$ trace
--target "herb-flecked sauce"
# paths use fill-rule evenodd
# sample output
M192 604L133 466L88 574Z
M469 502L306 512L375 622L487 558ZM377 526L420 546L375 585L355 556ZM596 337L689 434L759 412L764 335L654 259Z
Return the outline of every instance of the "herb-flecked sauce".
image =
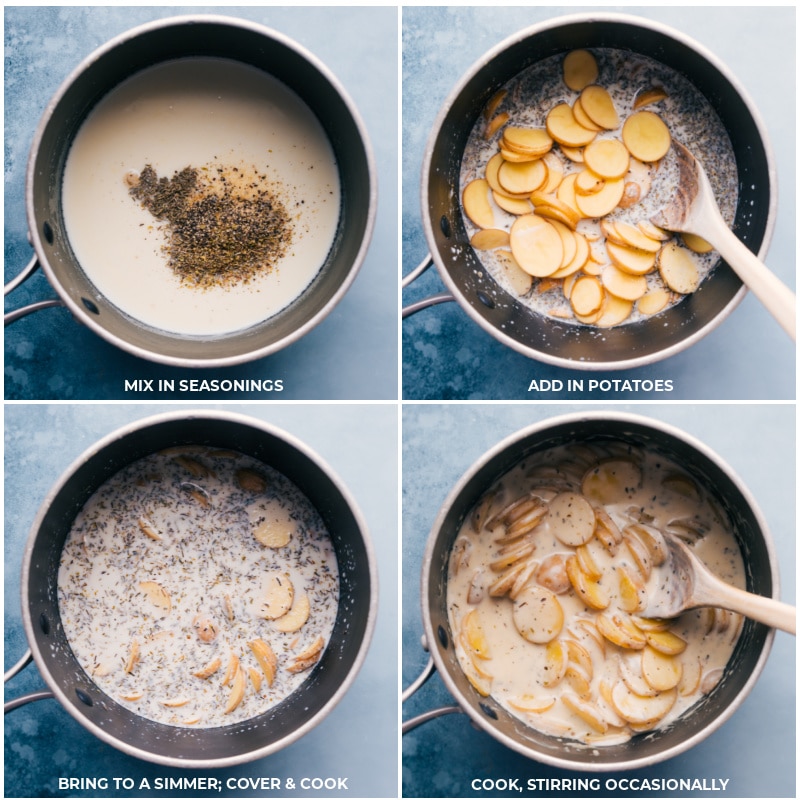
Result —
M190 447L157 453L132 463L100 486L76 517L63 549L58 579L59 607L66 637L79 664L104 692L139 715L167 724L214 728L258 716L301 686L329 640L338 608L338 568L333 545L318 512L296 486L277 471L239 453ZM271 686L251 643L265 642L276 658Z

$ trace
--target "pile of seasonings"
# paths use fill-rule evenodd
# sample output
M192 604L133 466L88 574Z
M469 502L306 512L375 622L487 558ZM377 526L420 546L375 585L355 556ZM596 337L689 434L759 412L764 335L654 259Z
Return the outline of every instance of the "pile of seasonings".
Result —
M131 196L163 224L166 241L164 248L168 265L185 286L204 289L246 284L259 275L272 271L287 251L293 236L292 220L280 196L284 191L282 187L254 169L246 171L237 167L207 166L200 168L188 166L169 177L160 177L149 163L137 174L129 173L125 178Z

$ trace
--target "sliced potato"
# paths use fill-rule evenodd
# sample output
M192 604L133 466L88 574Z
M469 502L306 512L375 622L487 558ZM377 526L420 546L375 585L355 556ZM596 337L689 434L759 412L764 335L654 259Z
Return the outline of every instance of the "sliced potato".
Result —
M656 690L661 692L673 689L679 685L682 674L682 663L673 655L667 655L647 645L642 652L642 674L646 682Z
M580 214L567 204L563 202L555 195L546 195L540 192L533 192L530 197L532 203L538 216L556 220L568 226L571 230L575 230L580 219Z
M566 103L560 103L549 111L546 118L546 128L549 135L562 146L573 148L583 147L593 141L596 136L596 131L590 130L580 125L575 118L572 107Z
M590 169L586 168L577 173L574 186L576 194L584 195L593 195L600 191L605 186L605 179Z
M607 241L606 248L612 263L622 271L630 275L637 276L646 275L655 268L656 260L656 253L637 249L629 246L617 244L612 241Z
M246 682L245 672L240 667L236 673L233 680L231 690L224 712L226 715L234 711L241 703L244 697Z
M548 277L560 267L563 256L563 246L559 233L546 219L534 214L528 214L517 218L512 225L510 232L511 251L516 261L523 270L534 277Z
M604 293L602 285L597 278L589 276L580 277L574 285L569 299L576 316L587 316L599 311L602 305L604 297ZM592 526L594 521L592 516Z
M566 545L574 547L586 543L593 536L595 525L595 512L592 506L584 496L575 492L562 492L552 499L549 505L549 518L552 532L559 541Z
M499 106L508 94L507 89L500 89L494 94L486 104L483 111L484 118L488 120L493 117Z
M636 301L647 292L647 281L644 276L631 274L620 269L614 263L603 268L602 279L604 287L613 295L625 300Z
M690 251L672 242L667 244L661 249L658 259L658 266L659 272L666 285L673 291L682 294L689 294L695 291L699 283L699 272Z
M294 586L288 575L282 574L273 574L268 577L265 587L265 596L259 610L259 616L265 619L274 620L280 618L290 610L294 596Z
M310 602L307 594L304 593L295 597L292 608L285 614L275 621L274 627L281 632L293 632L299 630L306 622L310 615Z
M588 130L591 130L596 132L600 132L604 129L592 121L586 113L583 108L580 101L580 97L577 97L573 103L572 108L576 122Z
M524 198L513 198L498 192L492 191L492 198L499 208L506 212L515 216L520 216L531 213L533 209L528 199Z
M573 588L581 601L590 608L597 610L605 610L609 605L610 599L608 594L599 581L591 579L580 567L576 556L568 556L566 563L566 570Z
M569 590L571 584L566 569L566 563L568 556L563 553L553 553L544 558L539 565L536 572L536 579L538 583L547 588L555 594L562 594Z
M562 697L562 702L572 711L576 714L594 730L600 733L606 733L609 726L607 721L598 707L590 701L576 696L566 692Z
M605 506L622 501L628 496L631 490L639 488L642 480L641 468L634 460L626 458L617 458L605 461L590 469L584 476L582 482L582 492L588 499ZM602 518L604 524L611 520L605 513ZM617 542L621 541L622 537L620 533ZM612 531L619 528L614 524Z
M545 644L556 638L563 628L564 616L562 607L556 595L544 587L537 584L528 584L514 601L512 615L515 626L520 634L527 640L536 644Z
M524 695L517 699L509 699L508 702L511 707L521 712L538 714L546 712L555 705L556 698L552 696L545 696L538 698L531 695Z
M259 638L248 642L248 646L253 654L261 669L266 679L268 687L272 685L275 679L277 672L277 658L273 650L267 642Z
M624 566L620 566L617 570L617 574L619 583L619 597L620 607L625 611L631 613L635 613L642 610L646 604L645 582L641 579L640 575L631 571Z
M158 583L154 581L144 581L139 583L139 587L152 605L163 611L170 612L172 604L170 595L168 591Z
M502 270L509 282L513 291L521 296L527 294L531 289L533 282L533 277L519 266L511 251L502 250L497 253L498 262Z
M625 222L617 221L611 227L606 235L614 243L650 253L656 253L661 249L662 242L645 234L641 228Z
M590 51L583 49L577 49L570 52L565 56L562 67L564 84L573 91L580 91L597 79L598 73L598 67L596 59Z
M471 237L470 242L471 246L477 250L490 250L502 247L508 247L510 240L508 232L503 229L492 229L482 229L478 231Z
M495 215L489 199L490 195L490 187L486 179L476 179L467 184L462 195L462 205L467 216L474 224L481 228L495 228Z
M503 131L503 143L506 148L525 154L542 156L553 147L553 139L545 128L529 128L510 126Z
M586 166L599 176L605 179L616 179L623 178L629 170L630 156L624 144L617 139L606 138L604 139L596 139L584 149L584 159Z
M558 684L564 677L568 664L568 652L565 643L560 639L553 639L547 645L545 653L545 659L544 674L542 682L545 687L550 688Z
M580 96L581 106L592 121L606 130L612 130L619 127L620 121L612 97L604 87L596 84L590 84L583 89Z
M624 179L606 180L602 188L598 191L589 195L575 194L575 201L577 208L581 215L587 218L599 218L607 216L617 207L622 197L624 189Z
M501 112L490 119L487 123L484 132L484 136L486 140L490 139L509 121L510 115L506 112Z
M638 110L644 107L658 102L668 97L668 94L664 88L660 87L655 87L639 92L636 97L633 104L633 109Z
M622 656L619 660L619 676L631 692L641 697L654 697L659 691L646 681L642 673L642 659L641 655L647 648L640 651Z
M499 185L507 192L514 194L529 194L542 186L546 180L548 171L545 163L541 158L533 161L520 163L513 163L504 160L498 169L497 178Z
M672 656L682 653L687 648L687 642L675 633L669 630L663 631L649 631L645 633L648 645L655 650L665 655Z
M681 238L684 244L692 251L700 254L704 254L710 252L714 249L711 244L701 237L690 233L682 233Z
M489 659L490 655L488 641L479 619L477 609L472 609L463 619L461 623L466 645L470 654L482 659Z
M633 302L617 297L613 295L607 294L602 313L595 323L599 328L606 328L613 327L622 323L629 317L633 309Z
M660 693L652 697L642 697L631 692L623 682L619 681L612 689L611 697L614 709L621 717L630 723L645 725L653 724L664 717L671 709L677 697L677 693L675 689Z
M646 292L639 300L637 306L638 310L643 314L648 315L653 315L663 310L668 305L670 298L670 292L660 287L655 287Z
M626 615L603 612L597 615L596 624L598 631L610 642L625 649L642 650L648 643L645 634L637 628L630 617Z
M651 111L644 110L636 112L627 118L622 128L622 141L632 156L646 163L658 161L666 155L671 145L671 136L668 128L659 115Z

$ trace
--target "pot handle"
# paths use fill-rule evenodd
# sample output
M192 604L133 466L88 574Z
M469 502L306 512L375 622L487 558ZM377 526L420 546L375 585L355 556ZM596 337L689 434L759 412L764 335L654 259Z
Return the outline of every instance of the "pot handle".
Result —
M27 315L36 311L49 307L62 306L63 302L58 299L52 299L31 304L10 312L4 315L4 327ZM39 266L38 256L34 255L30 261L21 272L4 286L4 295L7 295L22 284L35 273Z
M4 714L9 712L28 703L43 699L49 699L54 697L53 693L49 691L40 691L18 697L4 704ZM17 663L4 674L4 684L10 680L32 662L33 659L31 650L29 648Z
M403 319L427 307L445 302L454 301L455 298L450 294L446 292L442 292L407 306L402 309L402 317ZM404 289L412 283L419 277L432 265L433 261L431 255L427 253L422 262L403 279L400 286Z
M431 710L403 722L402 729L403 735L429 720L452 713L461 713L463 709L457 706L446 706ZM404 702L420 689L435 672L435 665L432 657L431 656L419 677L402 693L402 701ZM423 636L423 647L427 650L424 638Z

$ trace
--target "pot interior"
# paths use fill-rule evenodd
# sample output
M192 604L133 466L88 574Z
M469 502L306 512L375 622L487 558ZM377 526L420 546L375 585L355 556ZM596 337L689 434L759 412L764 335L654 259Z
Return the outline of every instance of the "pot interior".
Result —
M119 748L154 762L191 766L223 761L234 763L265 755L290 743L319 721L335 704L356 673L369 640L372 622L374 583L370 554L356 513L328 473L311 458L278 435L231 420L189 417L159 422L115 439L80 465L64 481L44 512L30 550L27 581L23 582L23 612L30 615L31 646L46 680L70 713L94 733ZM57 592L58 569L63 545L77 512L99 486L129 463L164 448L184 444L200 444L243 452L280 471L304 492L323 519L334 544L340 573L339 606L333 631L323 656L300 687L277 706L257 717L226 727L195 730L164 725L138 716L103 693L78 664L68 644L60 620Z
M756 512L724 466L694 448L691 444L664 431L626 420L581 420L567 422L521 437L468 474L449 507L442 510L430 542L423 577L423 609L429 645L447 687L473 720L502 743L530 758L569 769L589 771L603 771L647 765L681 753L724 722L741 703L763 667L774 633L765 626L746 619L736 648L717 687L674 724L639 735L620 745L591 747L538 732L511 715L491 697L481 697L466 678L457 660L447 613L446 584L450 552L460 528L475 503L490 486L516 464L552 447L574 442L623 441L663 455L678 464L710 492L727 518L743 554L748 591L772 597L777 587L777 573L771 544Z
M252 352L263 356L289 343L326 315L355 276L370 237L374 208L370 153L358 121L342 92L304 54L281 38L272 38L269 31L222 19L174 20L124 36L88 59L44 119L28 187L29 222L51 283L90 327L113 343L156 361L182 360L185 364L222 359L243 360ZM86 277L71 249L64 226L61 195L62 175L69 148L80 126L97 102L132 74L163 61L200 56L233 59L266 72L293 90L315 113L330 140L338 166L341 188L340 218L333 245L319 274L300 297L272 318L244 330L220 336L183 336L148 327L127 315L107 301Z
M461 160L469 134L485 105L500 87L536 62L578 48L612 48L646 55L685 76L708 100L729 133L738 168L739 196L733 232L754 252L765 253L771 228L774 187L769 153L751 107L725 73L688 42L649 22L589 17L523 33L479 65L466 78L442 116L440 126L431 140L422 187L426 234L444 281L470 316L497 339L530 357L572 368L610 368L646 363L681 349L704 333L711 322L735 305L743 295L742 284L727 264L721 263L697 290L668 311L643 321L606 329L570 324L532 312L493 281L470 246L460 210L458 186Z

